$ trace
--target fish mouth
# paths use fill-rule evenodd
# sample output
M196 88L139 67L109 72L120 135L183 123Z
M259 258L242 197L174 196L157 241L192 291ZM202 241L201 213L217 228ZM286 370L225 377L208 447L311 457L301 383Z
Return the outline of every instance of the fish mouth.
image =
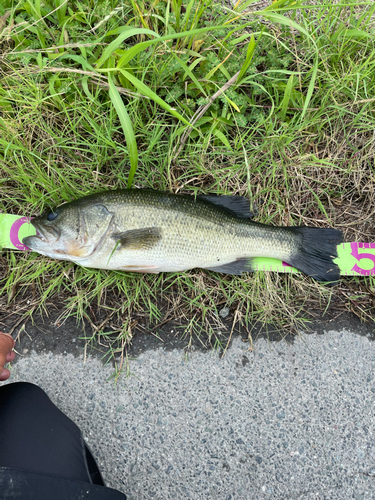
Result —
M22 239L23 244L30 248L32 250L39 251L43 248L45 249L47 245L52 245L58 240L60 236L60 232L55 228L51 226L47 226L39 224L37 220L32 220L31 223L36 230L37 234L32 236L28 236Z
M33 225L37 232L36 237L40 240L45 243L52 244L56 242L60 237L60 231L56 228L52 226L41 225L38 221L32 219L31 224Z

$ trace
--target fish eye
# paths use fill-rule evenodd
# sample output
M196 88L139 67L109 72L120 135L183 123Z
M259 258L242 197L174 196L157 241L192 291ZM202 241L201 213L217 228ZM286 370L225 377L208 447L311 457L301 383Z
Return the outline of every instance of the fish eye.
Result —
M52 212L48 213L47 218L49 221L53 221L58 215L58 213L56 212L50 211Z

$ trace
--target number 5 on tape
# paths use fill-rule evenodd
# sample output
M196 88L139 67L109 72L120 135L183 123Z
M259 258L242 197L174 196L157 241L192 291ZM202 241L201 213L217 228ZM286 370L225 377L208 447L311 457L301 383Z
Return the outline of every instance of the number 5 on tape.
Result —
M367 243L353 242L350 244L351 248L351 255L358 261L351 270L362 275L371 275L375 274L375 243Z

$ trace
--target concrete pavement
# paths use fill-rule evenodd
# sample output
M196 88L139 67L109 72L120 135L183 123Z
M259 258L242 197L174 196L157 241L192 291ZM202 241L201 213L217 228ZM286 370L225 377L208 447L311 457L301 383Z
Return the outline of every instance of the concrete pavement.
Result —
M345 330L299 336L293 343L256 340L253 351L240 339L235 339L222 360L215 351L203 352L195 351L187 355L180 349L165 350L161 347L143 352L137 358L129 360L128 375L120 378L116 385L111 377L114 368L90 356L84 364L82 355L29 352L14 364L11 381L21 380L36 383L46 391L55 404L79 425L100 466L107 484L126 493L129 499L341 499L375 499L375 423L374 416L375 394L375 343L367 337Z

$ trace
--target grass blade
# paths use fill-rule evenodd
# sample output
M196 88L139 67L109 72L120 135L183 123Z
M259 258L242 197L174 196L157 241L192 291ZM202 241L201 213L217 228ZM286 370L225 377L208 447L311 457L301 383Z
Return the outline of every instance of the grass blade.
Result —
M203 88L191 70L191 66L190 68L186 65L182 59L177 56L173 51L172 53L173 55L180 65L185 71L184 78L185 79L186 74L188 75L195 84L198 89L202 92L205 97L207 97L207 95ZM199 58L198 61L202 60L204 58Z
M56 12L59 24L59 26L62 26L63 23L65 18L68 5L68 0L55 0L57 8Z
M284 121L286 116L286 114L288 107L289 102L291 97L291 93L293 89L294 81L294 75L290 75L286 86L283 100L281 106L280 118Z
M373 35L362 30L356 29L347 29L340 33L339 37L340 36L350 39L355 38L362 38L366 37L369 38L373 38Z
M314 89L318 68L318 54L317 52L315 59L312 75L309 85L303 109L301 116L302 120L304 116L305 115L309 105Z
M246 59L241 69L236 83L239 84L250 65L253 57L256 46L256 41L255 43L254 35L252 35L248 45L246 57Z
M279 14L271 12L264 11L260 11L259 14L273 22L277 24L280 24L292 27L302 33L306 36L311 40L313 40L312 38L306 30L300 25L296 22L289 18Z
M207 59L204 57L199 56L195 61L193 61L189 67L190 71L191 71L199 64L203 61ZM185 81L187 75L186 71L182 78L183 81Z
M111 73L108 75L109 87L109 95L118 115L125 137L129 153L130 163L131 167L128 179L127 187L130 188L138 165L138 152L137 145L133 128L130 118L120 95L113 81Z
M82 56L71 54L65 54L63 55L58 57L58 61L62 61L64 59L69 59L73 60L77 62L81 65L84 70L92 71L96 71L94 69L88 61Z
M249 0L243 3L242 3L239 1L241 0L237 1L233 8L234 11L237 12L241 12L246 9L251 5L258 1L256 0Z
M158 104L164 109L180 120L187 125L190 123L180 114L174 109L142 82L134 76L124 69L120 69L120 71L124 77L128 79L141 94L151 99ZM102 71L107 71L103 69Z
M212 131L212 134L218 138L229 150L233 150L232 149L227 138L226 139L225 135L219 130L216 129Z
M196 29L187 31L176 34L166 35L153 40L148 41L139 43L127 51L120 59L117 66L118 70L124 66L140 52L146 49L153 44L174 39L179 39L185 37L189 37L211 31L222 29L229 29L229 27L224 25ZM240 29L248 25L243 25L237 28Z
M108 45L99 59L96 64L96 68L100 68L106 61L118 48L125 40L133 36L141 34L148 34L160 38L158 34L151 30L145 28L141 28L125 27L121 34L113 41Z

